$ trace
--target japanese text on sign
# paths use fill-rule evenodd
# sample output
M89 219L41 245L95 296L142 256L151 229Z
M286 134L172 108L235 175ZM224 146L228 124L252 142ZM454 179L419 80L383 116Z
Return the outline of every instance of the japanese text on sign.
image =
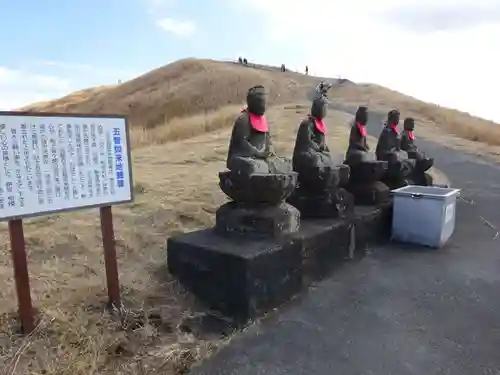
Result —
M86 207L107 205L132 201L130 162L130 152L128 148L126 122L124 118L112 117L97 117L35 116L0 112L0 219L28 216Z

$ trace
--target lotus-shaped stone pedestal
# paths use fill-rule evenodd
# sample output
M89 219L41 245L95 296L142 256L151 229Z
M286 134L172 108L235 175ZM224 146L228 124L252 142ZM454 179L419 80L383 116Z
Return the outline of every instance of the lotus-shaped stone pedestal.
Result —
M297 183L297 173L293 172L286 174L261 174L245 175L229 171L219 173L221 190L234 201L221 205L216 214L216 230L219 234L228 235L251 235L257 237L269 237L278 238L298 231L300 224L300 212L294 207L284 202L294 191Z
M298 173L293 172L286 174L254 174L249 176L236 173L229 171L219 173L220 180L219 185L222 191L233 200L240 203L244 203L248 205L276 205L284 201L294 190L296 186Z
M301 213L301 217L306 218L343 217L353 213L354 204L352 196L342 187L348 183L349 177L349 167L345 165L341 165L333 167L313 168L300 173L298 179L298 186L287 202L298 208Z
M350 182L352 184L368 184L373 182L380 181L386 174L388 170L388 163L385 161L378 161L375 160L371 161L365 161L355 165L351 165Z
M388 173L388 162L375 160L365 160L353 164L349 164L350 168L350 175L349 182L346 188L354 197L355 204L366 205L376 205L383 204L390 200L390 191L388 187L382 180Z

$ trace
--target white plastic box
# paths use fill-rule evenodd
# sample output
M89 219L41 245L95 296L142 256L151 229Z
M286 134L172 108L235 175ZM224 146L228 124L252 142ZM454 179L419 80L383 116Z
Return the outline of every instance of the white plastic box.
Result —
M392 191L393 195L392 239L401 242L422 245L435 248L442 247L449 239L453 233L455 228L456 197L459 195L460 189L438 187L432 186L418 186L410 185Z

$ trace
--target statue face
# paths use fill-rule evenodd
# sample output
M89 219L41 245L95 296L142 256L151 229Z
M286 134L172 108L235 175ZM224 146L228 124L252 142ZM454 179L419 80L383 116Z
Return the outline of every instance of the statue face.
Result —
M404 129L406 130L413 131L415 126L413 118L406 118L404 121Z
M355 119L356 123L363 124L361 125L366 125L368 121L368 112L366 108L366 107L359 107L356 113Z
M314 99L311 109L311 115L317 119L319 120L323 120L327 115L328 105L326 98L322 97L321 97Z
M265 91L263 87L255 87L250 89L247 96L247 102L248 110L252 113L259 116L264 115L266 108L266 95Z
M400 120L400 112L397 110L391 110L388 114L388 123L391 125L398 125Z

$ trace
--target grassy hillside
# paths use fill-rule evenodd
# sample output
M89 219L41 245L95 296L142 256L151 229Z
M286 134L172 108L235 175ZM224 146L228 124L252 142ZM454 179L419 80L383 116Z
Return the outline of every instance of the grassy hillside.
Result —
M500 145L500 126L494 122L479 118L457 110L450 109L422 101L395 91L373 84L340 85L331 90L330 96L334 102L346 105L356 105L365 104L375 110L388 111L393 108L399 108L403 117L412 116L418 119L418 125L417 133L428 133L433 139L436 132L452 134L471 141L486 143L492 145Z
M198 115L208 119L220 108L228 105L241 106L244 102L246 90L254 84L264 84L269 91L270 104L282 104L304 100L320 79L293 72L282 73L275 68L258 65L246 67L235 63L209 60L185 59L154 70L122 84L92 88L74 93L56 100L28 105L23 110L51 112L66 112L127 114L130 118L131 124L134 128L149 129L165 124L170 124L173 128L181 125L182 129L170 129L173 139L178 139L183 131L187 133L183 136L200 133L191 130L178 119ZM452 134L467 140L493 145L500 145L500 127L489 121L474 117L466 113L437 106L373 84L355 84L348 82L341 85L337 84L330 90L330 97L337 103L351 105L368 105L373 109L386 111L392 108L399 108L404 116L413 116L419 120L418 134L434 138L439 134ZM209 124L206 129L214 129Z
M299 74L289 73L281 75L277 72L247 68L235 64L206 60L185 59L154 70L127 82L118 85L101 87L78 92L57 100L29 105L24 110L40 111L125 114L130 116L131 125L135 127L151 128L171 121L176 118L202 114L219 109L224 106L234 104L243 105L248 87L257 84L263 84L269 91L270 104L286 103L304 99L304 93L311 89L315 81Z

